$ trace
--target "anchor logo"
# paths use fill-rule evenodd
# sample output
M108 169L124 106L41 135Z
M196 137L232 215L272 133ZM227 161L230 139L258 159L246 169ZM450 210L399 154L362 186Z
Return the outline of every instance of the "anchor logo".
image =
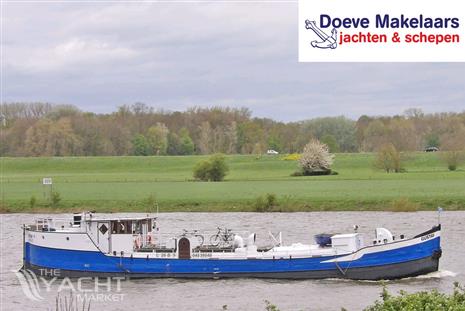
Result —
M319 28L316 26L316 22L314 21L306 20L305 23L305 27L308 31L310 29L322 40L324 40L320 42L316 40L312 41L311 42L311 46L315 48L324 49L336 49L337 47L337 32L336 28L333 28L331 32L331 36L328 35Z

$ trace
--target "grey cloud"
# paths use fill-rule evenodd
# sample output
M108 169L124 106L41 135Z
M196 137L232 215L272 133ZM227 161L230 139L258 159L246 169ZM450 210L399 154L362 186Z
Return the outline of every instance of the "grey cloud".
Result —
M4 11L4 101L44 101L74 104L83 109L98 112L111 112L119 105L141 101L158 108L176 110L195 105L205 106L222 105L251 108L255 115L289 121L328 115L345 115L355 118L362 114L397 114L409 107L419 107L428 112L464 110L465 97L465 64L303 64L297 62L297 3L170 3L97 4L93 3L39 4L16 4L9 2Z

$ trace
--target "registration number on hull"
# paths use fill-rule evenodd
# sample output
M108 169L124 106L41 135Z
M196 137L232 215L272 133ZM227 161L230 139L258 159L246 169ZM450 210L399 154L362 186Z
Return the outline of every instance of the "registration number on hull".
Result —
M430 239L434 237L435 235L436 234L432 233L421 237L421 241L429 240Z

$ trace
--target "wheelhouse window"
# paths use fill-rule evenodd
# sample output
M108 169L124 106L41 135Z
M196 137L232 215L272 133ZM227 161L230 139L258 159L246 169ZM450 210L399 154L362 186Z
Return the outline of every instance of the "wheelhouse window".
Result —
M111 224L112 230L112 234L131 234L132 232L132 225L131 221L125 221L112 221Z
M145 219L143 220L115 220L111 221L111 230L112 234L141 234L145 232L143 231L148 231L151 229L151 225L152 223L151 219Z

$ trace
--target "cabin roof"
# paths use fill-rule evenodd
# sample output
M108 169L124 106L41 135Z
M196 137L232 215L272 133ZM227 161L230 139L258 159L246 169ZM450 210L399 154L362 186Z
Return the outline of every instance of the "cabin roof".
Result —
M340 234L334 235L330 238L336 239L341 238L350 238L355 237L361 234L357 233L349 233L347 234Z
M88 216L83 219L84 221L93 222L115 221L133 221L148 220L156 218L157 217L92 217L92 218Z

